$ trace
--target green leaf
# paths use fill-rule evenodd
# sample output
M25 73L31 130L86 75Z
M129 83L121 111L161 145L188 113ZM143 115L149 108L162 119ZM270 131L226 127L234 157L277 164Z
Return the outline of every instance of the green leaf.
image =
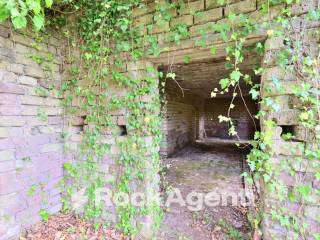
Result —
M251 94L253 100L256 100L260 94L260 92L253 88L248 92Z
M224 89L228 87L230 83L230 80L228 78L223 78L225 79L221 79L219 82L220 85L222 89Z
M26 17L24 16L16 16L18 17L14 17L12 20L12 21L14 28L18 29L26 27L27 23Z
M42 220L44 221L48 221L49 217L49 213L44 209L40 209L42 210L39 210L39 215L40 215Z
M190 63L191 57L187 55L185 56L184 57L184 63L186 64Z
M8 18L10 13L7 8L4 7L6 6L0 5L0 22L2 22Z
M44 16L41 14L36 14L38 15L34 15L33 19L32 19L34 26L37 31L41 30L44 26Z
M53 4L53 0L45 0L45 4L47 8L51 8L52 4Z
M298 188L297 186L297 191L303 196L305 197L309 195L312 191L311 187L309 186L299 186Z
M230 78L235 81L236 81L236 82L240 80L240 78L242 75L242 74L239 70L235 70L230 74Z
M213 55L217 54L216 53L217 47L216 46L212 46L210 49L210 53Z

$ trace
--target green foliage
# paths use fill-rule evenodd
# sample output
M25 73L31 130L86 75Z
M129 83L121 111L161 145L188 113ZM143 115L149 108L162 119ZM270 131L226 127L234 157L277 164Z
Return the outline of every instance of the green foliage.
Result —
M0 0L0 22L10 18L14 27L18 29L26 27L28 19L31 19L33 25L36 31L41 30L44 26L45 21L44 16L44 9L52 7L53 1L51 0L47 0L44 2L40 0L23 0L19 1L11 0Z
M39 214L42 220L46 222L48 221L49 217L49 213L44 209L40 209L39 212Z
M154 24L133 28L132 9L136 7L144 8L144 2L139 0L119 1L115 0L103 1L93 1L81 0L77 1L29 0L0 0L0 21L10 20L16 29L26 27L30 21L36 31L43 29L45 22L45 8L50 8L55 4L62 3L65 9L73 13L74 20L66 26L65 35L70 48L67 59L69 76L62 84L60 94L64 96L64 106L67 114L86 113L86 123L89 127L85 130L81 147L81 155L77 161L65 163L64 168L67 173L63 183L67 198L63 200L65 210L71 209L70 198L79 190L84 188L88 200L84 209L84 216L95 220L107 210L94 202L94 195L99 188L111 184L114 191L131 194L133 184L142 189L146 181L156 184L155 176L160 172L160 160L158 151L160 139L160 99L158 89L158 78L164 77L150 66L144 66L145 74L133 76L122 73L126 66L131 65L150 56L157 56L172 44L180 45L183 39L191 39L190 29L183 21L177 24L168 31L168 46L160 47L158 35L148 34L141 34L143 29L152 32L155 28L165 26L174 17L170 14L180 10L188 4L167 1L165 5L157 1L153 15ZM249 86L251 97L265 107L252 119L265 117L280 110L280 105L274 97L265 96L260 93L262 86L268 95L283 93L285 89L279 76L272 76L267 86L255 84L249 75L241 71L240 67L246 58L250 49L260 56L264 54L265 49L263 41L249 47L245 44L250 35L265 30L269 38L282 36L286 43L278 52L274 64L285 70L297 73L300 82L292 88L292 95L299 100L299 106L292 106L298 111L300 124L315 135L315 142L319 144L319 85L311 84L309 79L319 79L319 56L314 57L305 50L304 43L290 36L289 21L294 18L290 11L290 5L297 2L293 0L269 0L261 4L260 13L270 17L270 8L281 3L284 9L275 20L275 29L272 20L257 24L245 14L228 13L227 20L201 28L198 32L201 37L194 39L194 46L208 49L214 57L217 52L217 45L208 47L208 34L218 33L224 42L233 43L225 48L227 56L225 65L230 74L219 81L220 88L212 91L211 98L232 90L232 100L225 116L219 115L219 121L230 124L229 135L237 137L237 130L231 115L235 99L240 91L240 81ZM301 181L295 186L286 186L279 178L279 174L284 171L295 177L296 171L294 166L306 159L311 168L319 169L320 153L318 149L306 148L301 151L301 145L296 148L304 155L300 158L291 158L282 160L280 165L274 162L276 156L273 136L276 125L272 119L262 121L263 131L255 133L252 149L246 158L251 172L243 174L251 185L262 181L270 192L280 200L272 206L272 219L294 233L294 238L305 235L305 224L300 216L295 216L282 206L287 201L299 201L303 208L305 202L312 201L312 196L320 192ZM156 201L138 208L129 204L116 207L119 220L117 225L126 235L136 235L140 227L134 224L135 219L148 215L153 216L155 228L159 226L162 217L161 208ZM118 174L113 173L116 179L107 182L104 175L100 170L105 154L109 155L113 146L105 142L106 132L114 139L120 152L115 159ZM119 136L113 113L121 109L127 109L126 118L127 136ZM53 60L53 54L44 57L32 54L27 56L42 66L45 71L50 74L50 64ZM242 239L238 232L228 227L224 222L219 222L232 239ZM305 15L308 20L318 21L320 18L319 9L312 9ZM62 14L50 19L51 23L66 23L66 17ZM126 89L127 93L123 95L109 92L114 86ZM282 139L289 143L296 140L292 133L282 134ZM253 224L256 229L261 222L262 214L257 212ZM253 72L259 76L265 72L264 66L258 66ZM37 95L46 97L49 93L46 89L38 88ZM44 220L48 219L48 214L43 208L39 213ZM229 1L217 0L218 4L229 8ZM31 195L35 194L38 187L34 185L27 191ZM192 62L191 56L184 56L184 64ZM175 79L175 72L169 72L165 77ZM41 108L38 115L45 121L45 115ZM320 180L320 174L318 170L314 175L316 179ZM256 208L262 208L262 203L257 201ZM79 56L72 53L76 50L80 50ZM314 234L314 239L319 239L319 234ZM72 104L79 101L77 108ZM81 85L82 82L88 82L86 86ZM300 36L307 33L301 31Z

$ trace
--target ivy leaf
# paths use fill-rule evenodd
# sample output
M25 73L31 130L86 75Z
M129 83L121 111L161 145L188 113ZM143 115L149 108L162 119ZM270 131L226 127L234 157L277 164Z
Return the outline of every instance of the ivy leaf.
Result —
M221 79L219 82L220 85L222 89L224 89L228 87L230 83L230 80L228 78L223 78L225 79Z
M230 74L230 78L235 81L238 82L239 81L241 76L242 76L242 74L239 70L235 70Z
M48 221L49 217L49 214L46 210L42 209L40 210L39 211L39 215L40 215L42 220L44 221Z
M318 180L316 181L320 181L320 172L318 172L315 174L315 178Z
M45 4L47 8L51 8L52 4L53 4L53 0L45 0Z
M38 31L44 27L44 18L42 14L36 14L38 15L34 15L33 19L32 19L35 29Z
M184 63L186 64L190 63L191 59L191 57L187 55L185 56L184 57Z
M12 20L12 21L14 28L18 29L26 27L27 23L26 17L24 16L16 16L18 17L14 17Z
M298 188L297 186L297 190L301 195L305 197L309 195L310 194L312 190L310 186L299 186Z
M0 5L0 22L2 22L8 18L10 13L3 5Z
M210 53L213 55L217 54L216 53L217 47L216 46L212 46L210 49Z
M291 191L289 191L288 194L288 199L293 202L294 200L295 202L295 196L293 192Z
M260 94L259 91L255 90L257 89L252 88L249 92L251 95L253 100L256 100Z
M223 5L225 2L225 0L217 0L217 1L219 5Z

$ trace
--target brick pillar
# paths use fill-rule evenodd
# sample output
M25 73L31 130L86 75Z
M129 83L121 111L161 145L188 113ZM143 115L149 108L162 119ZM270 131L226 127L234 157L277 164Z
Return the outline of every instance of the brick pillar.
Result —
M313 145L316 150L315 139L311 132L300 124L298 120L299 112L298 108L293 108L293 103L298 100L293 96L293 87L299 84L299 79L290 68L283 69L276 65L276 57L283 44L283 39L279 37L266 40L266 53L264 59L264 66L266 70L261 77L262 90L261 94L263 98L268 97L277 103L279 111L272 110L266 116L261 119L261 125L262 131L271 130L273 134L272 138L274 142L274 153L270 161L278 180L284 187L286 193L294 187L302 185L307 185L315 188L320 187L314 176L316 169L304 158L304 150ZM271 212L273 208L280 210L282 207L287 209L288 213L300 218L305 223L309 225L306 228L306 236L311 238L311 234L320 232L319 221L315 217L320 215L320 199L318 194L312 194L311 199L302 206L298 201L290 200L284 192L284 199L280 199L274 192L268 188L266 184L262 184L262 192L264 207L264 219L262 224L263 230L263 239L267 240L272 239L291 239L292 233L280 225L279 221L271 220ZM285 131L291 131L295 137L292 141L286 141L280 136ZM265 120L272 120L276 123L274 127L268 130L265 124ZM289 172L290 167L287 169L281 168L284 163L291 167L291 172ZM262 105L261 110L268 110L270 107ZM304 179L303 183L300 179Z

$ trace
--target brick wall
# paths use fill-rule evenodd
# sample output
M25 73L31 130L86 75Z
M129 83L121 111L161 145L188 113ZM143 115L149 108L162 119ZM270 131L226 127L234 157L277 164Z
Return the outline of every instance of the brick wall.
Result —
M48 91L49 85L60 86L60 68L61 60L60 56L61 46L60 40L54 36L42 43L37 43L34 37L28 32L20 32L12 31L8 25L0 25L0 240L9 239L17 234L24 228L40 220L38 211L43 208L53 214L61 209L60 196L60 191L57 184L63 175L63 142L61 137L62 129L62 115L63 111L60 105L60 100L56 91ZM42 67L29 58L36 55L46 59L42 65L46 65L52 70L44 72ZM54 56L51 62L51 55Z
M219 123L219 115L225 116L228 111L229 106L231 102L231 98L214 98L216 99L207 100L205 103L204 112L205 116L204 121L204 126L205 132L207 137L215 137L224 139L233 138L228 135L229 123ZM259 124L256 120L254 123L243 102L241 98L236 98L233 103L235 106L231 111L230 115L233 120L236 127L237 132L240 139L252 139L255 131L255 123L258 131ZM245 101L248 108L252 116L252 117L257 113L258 109L257 104L249 97L244 97Z
M165 156L171 155L178 150L181 149L188 144L195 141L196 139L198 125L198 121L199 107L203 101L201 97L191 93L190 91L186 91L182 92L180 88L171 80L167 80L165 96L166 102L164 106L164 118L162 128L163 140L162 138L160 153Z
M301 109L301 103L293 94L293 90L295 85L299 84L300 78L294 75L289 65L284 69L275 64L277 55L284 43L283 39L279 37L275 37L267 40L266 45L266 52L264 62L265 71L262 77L262 96L268 97L278 104L280 111L270 113L261 120L262 131L267 127L263 124L264 120L271 119L277 124L271 130L273 134L275 153L271 160L274 167L280 169L279 178L279 182L285 186L286 191L302 185L309 186L315 189L319 189L319 181L316 180L315 173L320 170L317 163L315 164L304 156L305 151L320 149L316 142L315 133L300 124L298 115ZM271 220L272 208L281 209L287 209L287 213L300 218L306 224L305 229L305 235L306 239L314 239L312 235L320 232L319 218L320 214L320 200L319 195L313 192L309 198L301 204L298 200L279 200L279 196L267 188L263 188L263 196L265 216L263 222L264 239L283 239L287 237L294 238L293 233L287 231L277 222ZM297 25L295 31L299 31L299 26L309 26L311 29L305 37L309 39L310 46L315 47L313 53L317 54L320 50L316 47L319 42L319 38L315 38L313 28L315 23L306 22L303 17L297 20ZM295 136L290 142L286 141L281 137L281 133L291 132ZM279 78L279 84L284 88L280 90L274 87L272 80L273 76ZM291 167L290 174L286 169L279 167L284 163ZM262 109L268 110L268 106L262 105ZM267 89L272 88L272 93Z
M45 43L37 44L35 38L31 36L29 32L18 33L1 24L0 29L0 218L0 239L8 239L12 236L16 235L25 227L39 220L38 210L42 208L48 209L50 213L57 212L60 208L60 191L55 185L63 175L62 166L64 160L71 160L75 158L80 140L84 122L83 115L79 114L71 119L71 125L64 129L69 133L68 144L73 153L63 157L63 143L60 132L64 131L62 114L61 101L55 91L49 91L49 95L45 94L51 83L58 87L60 83L60 65L62 61L60 55L62 43L57 37L51 37ZM162 64L168 64L183 63L185 55L189 55L193 61L200 61L213 58L209 50L211 45L218 47L214 58L225 58L225 48L228 46L212 28L213 24L226 21L228 10L226 6L217 4L217 0L188 1L184 10L172 12L173 19L165 25L152 27L144 26L153 24L154 3L147 4L145 8L134 9L134 25L141 27L141 37L147 31L157 37L158 42L163 46L167 46L170 38L168 32L169 26L173 26L179 22L183 22L187 24L191 33L190 38L183 39L180 45L171 44L169 48L165 48L158 57L151 57L146 60L127 63L123 70L123 74L143 75L146 71L146 63L157 67ZM309 138L309 134L294 121L295 112L290 107L292 100L290 94L290 82L282 77L278 78L285 81L286 92L273 97L283 99L280 113L275 116L267 116L277 119L279 126L292 125L303 143L311 145L313 140ZM192 119L199 116L194 115L197 104L191 103L186 96L182 102L181 96L168 101L174 121L171 127L181 123L182 132L190 132ZM256 10L261 4L262 0L231 0L231 8L236 13L247 13L257 22L262 21L261 16ZM115 145L115 140L109 133L107 141L111 143L111 153L106 158L106 163L102 171L106 174L116 174L116 170L110 167L111 158L116 159L119 151ZM264 75L263 81L269 80L268 74L273 71L280 72L273 67L272 56L280 42L271 43L266 53L266 60L269 68ZM53 52L54 59L48 63L53 72L45 71L29 57L35 54L47 59L49 52ZM313 204L306 209L306 218L314 228L318 227L313 220L319 211L319 205ZM294 7L295 14L302 15L317 1L305 1L300 5ZM119 125L125 125L127 110L123 109L113 115L113 120ZM259 32L248 37L245 44L249 45L266 38L265 32ZM207 29L210 33L206 36L207 48L196 46L195 41L201 39L201 29ZM146 181L142 189L152 188L157 189L158 180L154 176L150 176ZM265 221L265 239L269 239L269 232L281 232L281 227L273 226ZM283 6L275 6L270 9L268 17L274 18L281 10ZM287 154L281 147L282 142L278 139L278 154L275 160L279 159ZM125 90L117 86L111 91L122 96ZM154 92L140 98L146 103L152 99ZM318 184L313 178L307 181L314 186ZM145 223L146 228L151 229L152 221ZM193 11L202 11L202 15L192 15ZM145 136L145 140L148 144L153 136ZM318 27L317 23L306 23L311 24L313 28ZM290 180L289 176L284 173L284 179ZM190 119L182 123L179 118ZM40 50L34 50L38 45L42 46ZM306 172L301 169L296 172ZM52 36L59 36L55 32ZM146 153L147 158L151 153ZM291 144L296 145L297 141Z

